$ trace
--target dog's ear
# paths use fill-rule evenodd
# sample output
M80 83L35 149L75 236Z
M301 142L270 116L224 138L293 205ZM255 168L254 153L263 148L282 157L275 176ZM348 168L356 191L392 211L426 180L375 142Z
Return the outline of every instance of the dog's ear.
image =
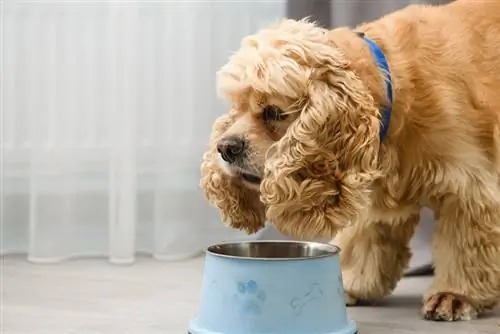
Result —
M299 117L291 126L284 137L272 147L266 162L264 177L261 186L261 200L267 208L267 218L283 233L299 238L330 237L351 221L358 219L363 208L370 204L370 188L378 174L377 167L379 140L380 113L373 99L361 81L347 65L324 53L323 59L317 59L322 65L313 70L310 80L308 92Z
M227 223L230 227L246 231L248 234L255 233L265 225L265 210L263 205L260 201L258 192L250 190L238 181L230 177L222 171L217 162L218 153L216 147L218 141L222 135L233 122L234 115L230 114L219 117L214 124L210 140L210 146L208 150L204 155L201 167L201 178L200 185L203 189L208 200L220 210L223 221Z

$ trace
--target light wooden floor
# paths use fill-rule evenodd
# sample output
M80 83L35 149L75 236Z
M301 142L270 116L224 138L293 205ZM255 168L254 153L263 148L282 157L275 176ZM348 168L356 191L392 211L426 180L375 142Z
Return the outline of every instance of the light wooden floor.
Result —
M103 260L81 260L58 265L32 265L18 257L8 257L3 260L2 317L0 324L2 334L64 334L79 333L92 334L96 333L117 334L186 334L186 324L196 311L199 294L203 262L201 258L179 263L164 263L141 257L134 266L110 266ZM434 323L421 320L418 314L420 299L419 295L429 283L430 278L413 278L403 280L394 295L378 306L349 308L349 314L359 325L359 334L404 334L419 333L460 334L500 334L500 310L486 318L467 323Z

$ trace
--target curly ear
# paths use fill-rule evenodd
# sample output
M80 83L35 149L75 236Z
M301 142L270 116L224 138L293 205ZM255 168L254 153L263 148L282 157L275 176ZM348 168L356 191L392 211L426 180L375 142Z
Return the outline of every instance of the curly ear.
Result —
M330 64L322 68L310 82L307 99L300 115L281 140L274 145L266 163L264 177L261 187L261 200L267 208L267 217L282 233L299 238L330 237L351 221L358 219L364 208L370 204L370 187L378 175L377 166L379 141L379 126L380 114L371 95L353 72L347 69L345 64Z
M240 229L245 231L249 234L256 232L264 226L265 222L265 209L259 198L258 191L253 191L244 186L237 180L232 178L222 171L217 162L217 154L216 146L219 139L226 130L233 122L233 117L231 113L220 117L215 122L212 131L209 150L204 155L204 160L201 166L201 178L200 185L203 189L208 200L220 210L222 218L230 227Z

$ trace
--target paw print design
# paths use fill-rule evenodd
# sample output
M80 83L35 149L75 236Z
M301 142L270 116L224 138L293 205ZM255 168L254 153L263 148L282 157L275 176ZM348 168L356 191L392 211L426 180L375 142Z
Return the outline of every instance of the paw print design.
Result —
M262 305L266 299L266 295L264 291L260 289L257 283L252 280L245 282L237 282L237 291L234 297L235 301L238 306L239 311L241 315L248 316L259 316L262 312Z
M313 283L315 284L312 284L310 289L304 296L295 298L290 301L290 305L295 315L299 315L301 314L304 307L310 302L314 300L320 299L324 294L319 284L317 283Z

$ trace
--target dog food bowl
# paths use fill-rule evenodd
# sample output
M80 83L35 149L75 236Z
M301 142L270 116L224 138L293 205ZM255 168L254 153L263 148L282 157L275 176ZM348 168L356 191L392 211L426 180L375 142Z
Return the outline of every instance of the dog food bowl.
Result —
M311 242L279 241L251 241L247 242L224 243L210 246L207 251L203 281L201 303L197 317L190 322L189 334L353 334L357 332L355 323L347 318L339 256L339 248L333 245Z

